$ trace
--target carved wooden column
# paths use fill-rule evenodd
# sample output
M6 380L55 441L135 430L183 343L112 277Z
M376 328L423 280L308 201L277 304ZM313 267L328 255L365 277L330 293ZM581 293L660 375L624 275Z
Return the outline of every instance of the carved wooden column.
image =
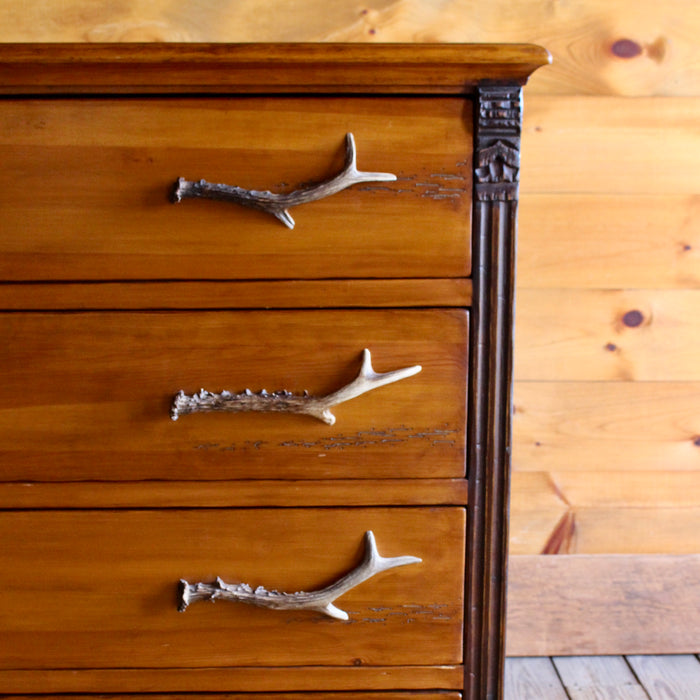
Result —
M470 700L501 698L504 649L508 495L511 443L512 341L515 254L521 120L521 90L519 86L480 86L476 94L475 119L473 261L473 304L471 322L471 343L469 403L470 420L468 474L471 515L468 526L467 648L465 694Z

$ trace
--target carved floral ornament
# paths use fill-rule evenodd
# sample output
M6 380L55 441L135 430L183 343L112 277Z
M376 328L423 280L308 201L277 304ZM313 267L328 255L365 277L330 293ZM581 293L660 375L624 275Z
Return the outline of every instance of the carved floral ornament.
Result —
M481 150L478 154L478 166L475 171L478 183L515 183L519 180L520 158L519 150L514 146L502 140L498 141L492 145Z

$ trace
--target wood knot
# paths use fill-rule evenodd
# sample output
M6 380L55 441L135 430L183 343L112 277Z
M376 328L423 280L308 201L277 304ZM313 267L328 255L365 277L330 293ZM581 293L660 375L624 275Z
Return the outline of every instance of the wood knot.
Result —
M632 59L642 54L643 50L642 46L638 43L632 40L623 38L618 40L612 44L611 49L612 52L616 57L624 59Z
M635 328L640 326L644 321L644 316L642 312L636 309L627 312L622 316L622 321L625 326L629 328Z

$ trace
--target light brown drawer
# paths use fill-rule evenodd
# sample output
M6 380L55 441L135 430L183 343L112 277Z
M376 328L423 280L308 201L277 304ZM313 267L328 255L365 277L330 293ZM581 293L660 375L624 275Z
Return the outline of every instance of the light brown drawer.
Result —
M465 470L465 400L467 376L467 311L451 310L274 311L22 313L0 313L2 383L0 387L0 456L3 480L38 480L207 479L463 477ZM352 382L360 371L363 348L371 350L374 369L382 373L419 364L423 369L417 374L367 392L332 409L337 421L331 426L311 416L286 413L196 413L171 420L171 403L179 390L195 395L203 388L211 392L286 391L323 397Z
M337 509L110 511L32 511L0 513L0 561L4 572L0 611L0 669L159 668L191 668L323 665L342 666L445 665L461 663L465 510L461 508ZM232 602L193 602L185 612L177 612L178 580L212 583L218 575L228 583L244 583L288 592L317 590L342 577L362 561L364 532L373 531L379 552L383 557L412 556L423 560L387 570L362 582L336 600L336 605L350 616L347 622L307 610L273 610Z
M468 101L458 98L295 98L223 97L213 98L6 99L0 103L0 207L0 278L7 280L296 279L378 277L464 277L469 271L471 184L471 115ZM359 170L394 173L398 181L359 184L330 197L291 209L297 227L291 231L269 214L228 203L188 199L174 206L168 198L178 177L277 192L290 191L303 184L328 179L343 167L347 132L355 134Z

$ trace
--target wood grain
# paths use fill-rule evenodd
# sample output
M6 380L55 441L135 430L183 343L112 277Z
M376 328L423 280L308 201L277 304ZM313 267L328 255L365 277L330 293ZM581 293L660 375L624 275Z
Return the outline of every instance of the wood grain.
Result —
M679 289L700 287L700 195L625 195L572 193L563 195L531 194L521 200L519 212L519 234L518 283L521 288Z
M307 694L322 688L341 691L354 690L363 687L371 687L381 691L397 689L431 690L437 688L462 689L463 667L448 665L443 666L370 667L366 666L348 666L265 668L154 669L101 669L29 671L24 670L0 671L0 687L10 693L139 693L150 693L156 687L160 692L187 693L255 692L296 691Z
M146 42L131 45L128 51L109 43L93 44L0 44L0 85L4 94L34 94L45 91L62 94L143 93L256 94L339 93L362 94L445 94L462 95L474 92L477 85L484 81L523 85L533 71L549 63L552 57L540 46L517 44L430 45L421 50L419 61L413 44L378 45L336 44L331 51L314 43L283 43L272 46L265 43L218 44L204 43L155 44Z
M517 381L515 385L514 442L514 464L517 471L586 472L590 475L595 472L626 471L633 482L632 471L640 481L645 479L644 472L698 471L700 467L700 417L697 410L700 400L700 383L671 381L647 382L589 381L550 381L544 376L541 381ZM663 356L655 356L659 364L663 364ZM650 496L661 494L654 488Z
M521 186L524 200L531 194L659 195L666 194L674 196L697 194L700 188L700 176L694 166L694 155L700 147L700 98L640 98L629 100L607 97L585 96L558 97L536 96L528 99L524 114Z
M571 548L571 553L594 554L694 554L700 552L700 536L697 525L700 520L700 506L680 508L654 506L646 509L627 506L618 508L574 508L575 528L575 546Z
M5 376L0 424L0 439L4 479L49 481L150 479L329 478L464 477L465 464L465 412L467 312L454 310L204 312L38 313L0 315L2 334L14 340L0 349ZM376 372L422 364L421 373L348 402L337 408L338 423L332 427L306 416L258 413L192 415L170 420L170 404L179 389L191 394L203 387L213 391L290 391L322 396L339 389L358 375L363 347L370 347Z
M463 566L465 510L458 508L359 509L286 509L281 527L279 510L55 511L15 511L0 514L3 541L13 543L2 552L3 568L14 571L0 603L4 624L0 635L2 669L41 668L174 668L299 665L367 665L455 664L461 661ZM335 625L304 611L271 611L238 604L198 605L178 614L175 603L178 579L207 581L217 577L283 591L312 590L351 570L361 555L363 534L368 528L374 531L380 551L387 557L411 553L424 561L366 582L344 595L340 600L352 621ZM435 537L456 543L454 548L434 548Z
M514 474L511 504L511 527L510 554L695 554L700 548L697 524L700 517L700 473L664 471L652 472L617 472L600 470L592 472L558 472L554 473L528 472Z
M693 0L670 0L661 5L653 0L619 0L613 5L603 0L591 0L567 5L500 0L486 3L475 0L378 0L369 6L346 0L329 3L318 0L309 0L293 7L283 0L270 0L263 6L253 0L196 0L181 5L164 0L124 0L120 3L102 4L75 2L60 10L49 0L26 0L20 10L11 4L0 8L3 41L94 41L199 42L273 41L430 42L510 42L533 41L549 48L555 57L552 67L535 75L530 89L539 93L569 94L575 93L625 95L697 95L699 83L696 37L700 31L700 14Z
M0 207L4 213L0 240L0 274L4 280L159 280L302 279L370 277L463 277L469 272L469 216L471 196L470 104L461 99L353 99L315 98L128 99L58 100L3 100L0 104ZM168 198L178 176L262 190L284 191L336 174L343 166L345 133L354 132L360 169L396 173L397 183L367 183L292 210L298 226L292 232L267 214L224 202L188 200L174 206Z
M520 381L670 381L693 382L700 380L700 366L697 362L696 349L700 343L700 328L697 311L700 306L700 290L595 290L563 289L554 294L547 290L528 290L519 291L517 307L515 377Z
M700 594L700 554L682 556L662 555L603 555L515 556L510 558L507 654L517 656L683 653L691 653L700 646L700 622L697 601Z
M303 695L308 698L323 698L323 700L377 700L377 692L317 692L310 690ZM224 694L216 693L188 694L189 700L250 700L250 694L228 693ZM457 692L436 690L421 692L419 696L420 700L458 700L462 699L462 694ZM384 691L381 695L381 700L411 700L416 698L416 692L392 692ZM300 693L265 693L266 700L300 700ZM179 700L181 696L149 693L148 700ZM22 695L4 695L5 700L30 700L32 696ZM71 700L94 700L94 695L82 695L72 694ZM133 697L131 695L111 694L111 700L126 700Z
M509 532L509 555L543 554L560 554L573 553L568 551L570 538L555 547L553 540L555 533L570 523L571 504L551 475L545 472L521 472L515 471L512 476L511 489Z
M567 700L567 696L563 689L551 660L547 658L511 658L506 659L505 669L504 700Z
M36 482L0 483L0 509L18 508L23 509L55 508L70 509L101 508L140 508L303 507L402 506L467 505L467 483L464 479L376 480L352 479L316 480L295 481L249 480L205 481L71 482L42 483Z
M589 657L555 657L553 662L569 697L573 700L618 700L622 698L626 700L648 700L648 696L640 685L622 656L601 656Z
M197 309L238 309L363 308L381 307L390 308L463 307L471 304L471 280L462 278L432 279L366 279L233 281L133 282L126 284L115 282L88 282L53 284L31 283L0 283L0 310L64 310L127 309L134 310Z
M634 671L649 693L651 700L691 700L700 694L700 662L696 656L690 655L658 656L647 658L636 655L627 658Z

